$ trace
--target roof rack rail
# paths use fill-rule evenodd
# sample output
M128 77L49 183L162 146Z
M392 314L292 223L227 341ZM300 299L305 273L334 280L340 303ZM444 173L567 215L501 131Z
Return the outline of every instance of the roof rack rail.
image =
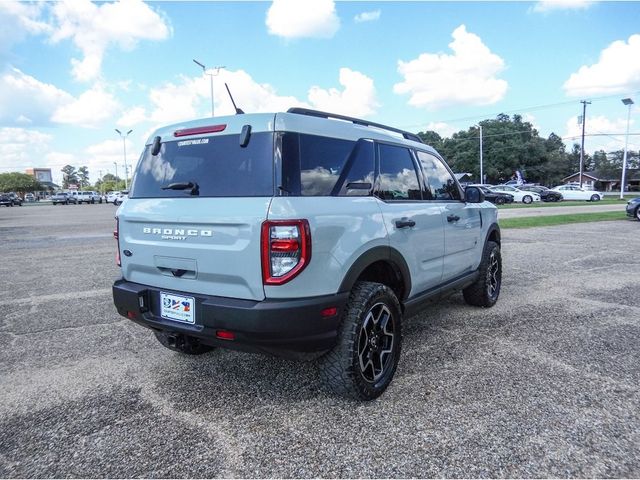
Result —
M287 110L287 113L291 113L329 119L332 118L351 122L358 125L373 127L401 134L405 139L415 141L420 143L424 143L418 135L402 130L382 124L372 122L365 120L347 116L298 107L294 107Z

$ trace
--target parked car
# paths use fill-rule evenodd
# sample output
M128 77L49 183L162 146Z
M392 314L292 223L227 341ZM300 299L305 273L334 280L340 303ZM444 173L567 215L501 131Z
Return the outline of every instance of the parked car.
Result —
M634 217L638 219L640 222L640 197L637 197L630 200L629 201L626 206L626 212L627 216Z
M529 204L540 201L540 195L534 192L524 191L520 190L520 189L510 185L496 185L498 186L487 187L492 191L496 192L509 194L513 196L515 202L521 202L525 204Z
M605 197L603 193L588 189L575 184L568 184L554 187L550 190L560 193L563 197L564 200L576 200L595 201L599 201Z
M476 187L461 188L451 170L436 152L413 133L351 117L293 107L288 112L237 115L204 119L162 127L150 136L137 166L129 199L119 208L114 233L122 276L111 288L118 314L152 330L163 347L186 354L200 354L217 347L273 353L293 357L318 359L320 375L334 392L360 400L371 400L382 394L392 380L400 357L403 317L408 318L451 291L460 289L467 304L489 308L498 301L502 270L497 210Z
M23 201L21 197L14 192L9 192L8 194L14 206L22 206Z
M563 195L559 192L555 191L543 186L535 185L525 185L518 187L520 190L534 192L540 195L541 200L544 202L557 202L563 200Z
M0 206L5 205L3 206L9 207L13 207L14 205L12 200L8 193L0 193Z
M102 203L102 198L97 192L91 191L80 191L76 193L76 197L79 204L85 203L89 204Z
M467 186L473 186L479 188L484 194L486 200L498 205L513 203L514 199L513 195L505 193L495 192L489 189L487 186L478 184L472 184Z
M25 196L25 202L35 202L36 200L35 195L32 193L26 193Z
M114 200L113 203L117 206L121 205L124 201L128 199L128 191L122 191L121 193L120 191Z
M115 201L121 193L120 191L111 191L106 193L106 203L114 203Z
M52 205L61 204L67 205L71 203L77 204L77 198L67 192L58 192L51 196Z

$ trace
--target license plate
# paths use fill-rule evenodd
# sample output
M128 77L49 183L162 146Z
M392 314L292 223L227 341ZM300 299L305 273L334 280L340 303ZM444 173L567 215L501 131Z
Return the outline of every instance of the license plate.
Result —
M162 292L160 294L161 317L167 319L185 323L194 324L195 322L195 301L193 297L188 297Z

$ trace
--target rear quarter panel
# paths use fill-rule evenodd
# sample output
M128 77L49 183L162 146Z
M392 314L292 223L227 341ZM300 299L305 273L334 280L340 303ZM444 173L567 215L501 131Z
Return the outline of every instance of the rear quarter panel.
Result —
M272 200L268 216L269 220L304 219L309 220L312 242L312 254L310 263L299 275L289 282L280 286L265 286L265 295L269 298L299 298L335 294L349 269L362 254L377 246L389 246L387 231L379 208L374 197L277 197Z

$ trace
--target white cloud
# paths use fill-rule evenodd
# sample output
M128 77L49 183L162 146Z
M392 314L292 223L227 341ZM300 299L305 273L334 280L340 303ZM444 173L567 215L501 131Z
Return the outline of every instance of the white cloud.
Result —
M531 10L532 11L538 13L546 13L559 10L574 10L585 9L591 6L595 2L592 0L541 0L536 3Z
M124 50L133 49L139 40L162 40L168 38L171 32L166 20L162 15L140 0L119 1L111 3L94 4L88 0L67 0L55 4L52 8L56 22L50 38L54 43L68 38L82 51L83 57L79 59L72 59L72 73L77 80L84 81L93 80L99 76L104 54L108 46L115 45Z
M363 12L358 14L354 17L354 21L357 23L376 21L380 18L381 14L381 10L377 9L379 10Z
M431 122L425 127L424 131L434 131L444 138L447 137L451 137L455 133L460 130L444 122Z
M0 30L0 58L9 51L12 45L19 42L28 34L48 33L52 28L44 22L39 20L44 4L42 3L30 3L8 0L0 1L0 24L2 27Z
M118 126L126 128L130 128L135 126L147 120L146 111L144 107L137 106L123 112L120 118L116 122Z
M640 34L635 34L630 36L627 42L622 40L613 42L601 52L598 62L590 66L584 65L576 72L572 74L563 86L568 96L587 96L591 95L624 93L634 89L640 88Z
M97 83L90 89L81 94L78 98L69 103L58 108L52 116L52 120L58 123L71 124L84 127L94 127L113 116L120 107L114 96Z
M333 0L274 0L267 13L266 24L270 34L286 38L302 38L306 37L317 38L332 38L339 28L340 22L335 9L335 4Z
M432 110L447 106L458 105L489 105L500 101L506 93L509 84L496 76L505 68L503 59L489 50L480 37L467 31L465 26L461 25L453 31L453 41L449 45L454 54L436 53L423 53L417 58L408 62L398 61L398 72L404 77L404 81L393 86L396 94L410 94L409 105L426 108Z
M84 151L82 164L87 166L93 182L99 178L99 172L102 171L102 175L109 173L115 174L117 165L118 176L124 179L124 160L123 141L116 136L116 138L104 141L87 147ZM137 162L141 149L129 137L126 139L127 161L127 165L130 178Z
M49 148L49 144L52 140L52 136L36 130L12 127L4 127L0 129L0 157L2 160L0 163L0 171L23 171L29 167L46 166L44 155Z
M60 107L73 101L73 96L51 84L43 83L15 68L9 68L0 77L0 122L5 125L45 125L49 123L52 115Z
M623 149L627 122L627 118L610 119L604 116L587 116L585 127L585 151L591 153L597 150L614 151ZM577 115L567 119L566 126L566 132L563 139L569 148L575 143L581 143L582 125L578 123ZM635 124L632 118L630 125ZM598 134L608 134L606 135L596 135ZM606 136L612 134L612 136Z
M285 111L292 107L306 107L357 116L365 116L373 113L378 105L373 80L361 73L347 68L340 68L339 81L343 89L334 88L324 89L318 86L310 87L307 100L301 100L295 97L279 95L272 85L255 81L248 73L242 70L233 71L223 70L214 78L215 116L230 115L235 113L225 88L224 83L229 85L237 105L247 113L270 112ZM182 76L177 83L170 82L149 91L149 97L152 107L149 120L159 125L210 116L210 82L209 77L200 76L195 78Z
M323 89L317 86L313 86L309 91L308 96L309 102L316 108L320 110L325 110L334 113L340 113L355 116L366 116L372 114L379 105L376 100L375 89L373 80L362 73L346 68L341 68L339 75L339 82L345 88L341 91L335 88Z

